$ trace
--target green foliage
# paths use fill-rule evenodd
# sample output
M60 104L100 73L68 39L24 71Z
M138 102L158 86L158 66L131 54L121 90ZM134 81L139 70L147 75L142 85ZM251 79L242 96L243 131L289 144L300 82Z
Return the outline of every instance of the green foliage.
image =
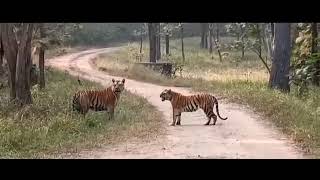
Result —
M134 35L134 30L138 30L144 24L142 23L81 23L82 27L82 29L73 33L71 33L72 37L70 41L71 46L72 45L105 45L112 42L126 41L131 40L135 40L136 38L135 33Z
M307 93L312 82L319 72L317 65L320 61L320 54L318 53L313 53L311 52L312 46L312 41L317 41L312 39L311 29L311 25L309 24L303 23L299 23L298 26L299 35L296 40L295 43L296 43L295 48L293 52L292 71L292 77L290 82L298 87L298 96L302 96Z
M248 23L232 23L225 26L226 28L227 33L228 33L236 37L237 38L231 45L230 43L230 48L233 49L237 50L241 50L244 52L249 47L249 43L250 43L248 38L249 28Z
M307 58L306 58L304 63L303 64L299 64L299 66L295 66L295 68L292 76L291 83L297 86L298 88L298 96L300 96L300 97L306 94L307 93L312 82L315 77L320 71L317 67L317 64L320 63L320 53L313 53Z
M68 44L68 42L72 40L72 38L71 34L80 30L81 30L82 27L83 26L77 23L40 23L42 24L37 24L33 37L33 41L32 43L34 47L39 47L41 46L47 49L51 48L55 48L55 47ZM42 32L44 37L40 37Z

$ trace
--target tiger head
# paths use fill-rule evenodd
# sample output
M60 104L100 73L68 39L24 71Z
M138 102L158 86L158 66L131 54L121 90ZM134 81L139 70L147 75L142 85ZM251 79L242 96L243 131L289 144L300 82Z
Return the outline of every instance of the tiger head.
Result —
M112 84L113 82L112 87L112 91L116 93L121 93L124 89L125 79L122 79L122 81L118 80L112 79Z
M169 102L172 98L172 93L171 89L165 89L160 95L160 97L162 101L169 100Z

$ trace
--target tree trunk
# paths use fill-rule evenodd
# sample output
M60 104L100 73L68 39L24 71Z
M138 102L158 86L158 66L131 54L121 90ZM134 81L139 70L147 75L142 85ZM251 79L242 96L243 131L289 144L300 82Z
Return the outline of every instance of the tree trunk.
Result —
M3 55L4 57L3 44L2 46L3 42L2 44L1 32L0 34L0 74L1 76L4 72L3 67Z
M184 48L184 44L183 37L184 39L183 32L183 26L182 23L180 28L181 34L181 41L182 53L183 63L185 60Z
M152 23L148 23L148 27L149 41L149 54L150 62L156 62L156 40L155 31L154 24Z
M291 47L293 50L295 43L295 41L298 36L299 31L298 33L297 28L297 23L291 23Z
M216 40L219 41L219 35L220 37L219 33L220 27L219 28L220 24L218 23L216 23Z
M241 33L240 37L241 43L241 51L242 55L241 53L241 59L243 59L245 55L245 51L244 36L245 31L244 33L245 30L241 27L240 27L240 31Z
M317 53L317 42L318 34L317 29L318 31L317 27L317 23L313 23L311 24L312 40L312 48L311 52L313 53ZM320 84L320 61L317 61L316 65L315 63L316 73L314 75L312 83L314 84L312 85L319 86Z
M275 33L275 23L271 23L271 38L274 39Z
M272 47L273 41L271 33L269 33L269 24L263 24L263 28L262 28L264 32L263 37L264 35L263 39L265 47L265 49L270 60L272 61Z
M143 43L143 35L141 33L140 40L140 46L139 53L141 54L142 53Z
M160 28L160 23L155 23L156 33L156 59L157 61L161 59L161 43Z
M262 45L264 40L262 30L263 32L263 28L260 27L260 23L257 23L256 26L257 32L256 41L258 42L258 46L256 50L256 52L258 56L268 71L269 75L270 73L270 69L267 63L267 57L264 59L262 55Z
M269 87L276 89L279 89L284 92L288 92L290 91L289 80L289 72L290 60L291 52L290 31L290 23L275 23L274 28L274 42L273 59L270 76L269 81Z
M213 42L212 43L213 39L212 41L213 37L213 25L211 22L209 25L209 53L212 54Z
M165 37L166 51L166 55L169 55L170 54L169 47L169 41L170 41L169 37L169 33L167 30Z
M1 26L1 33L3 46L4 54L6 58L8 66L9 71L8 76L8 82L10 90L10 99L13 100L16 98L16 87L15 83L16 75L16 71L17 53L17 49L18 47L16 39L15 34L13 31L14 24L12 23L3 23L5 24L0 24Z
M30 90L31 64L32 66L31 57L31 44L33 29L33 24L31 23L24 23L21 27L21 35L18 36L19 41L17 57L16 74L16 97L18 105L32 104L32 99Z
M245 55L245 48L243 44L241 48L242 56L241 54L241 59L243 59Z
M200 48L206 48L204 49L208 48L208 42L207 40L208 36L207 38L208 27L208 23L201 23L201 37Z
M317 28L317 23L312 23L311 25L312 41L312 48L311 52L314 53L318 52L317 51L317 39L318 35Z
M39 50L39 62L40 78L39 76L40 89L46 88L45 87L45 82L44 65L45 48L42 44ZM44 26L42 23L39 28L40 32L40 37L41 39L45 38Z

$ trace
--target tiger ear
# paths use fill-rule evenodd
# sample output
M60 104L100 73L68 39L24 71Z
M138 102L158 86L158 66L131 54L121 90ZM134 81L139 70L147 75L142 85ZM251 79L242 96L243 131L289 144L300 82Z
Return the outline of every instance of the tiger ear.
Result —
M113 78L112 80L113 84L115 81Z
M125 79L123 79L122 81L123 85L125 83Z

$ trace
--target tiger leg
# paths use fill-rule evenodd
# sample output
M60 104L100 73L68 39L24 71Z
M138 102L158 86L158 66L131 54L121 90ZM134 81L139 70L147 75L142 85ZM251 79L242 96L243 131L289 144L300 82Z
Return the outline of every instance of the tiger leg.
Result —
M212 116L213 120L213 124L211 125L215 125L217 120L217 117L214 113Z
M206 106L204 109L204 111L206 115L208 120L204 125L209 125L212 117L213 119L215 115L216 114L214 114L212 109L214 108L210 106Z
M109 116L109 120L113 120L114 118L114 108L110 108L108 112Z
M177 123L175 124L177 125L181 125L181 115L177 117L178 119Z
M86 115L89 110L87 107L83 107L81 110L81 114L83 114L83 118L85 118Z
M208 120L204 125L209 125L211 120L212 119L208 117L207 116Z
M180 115L177 113L175 113L174 109L173 112L173 122L169 125L174 126L175 126L176 122L176 118ZM181 113L180 114L181 116Z

